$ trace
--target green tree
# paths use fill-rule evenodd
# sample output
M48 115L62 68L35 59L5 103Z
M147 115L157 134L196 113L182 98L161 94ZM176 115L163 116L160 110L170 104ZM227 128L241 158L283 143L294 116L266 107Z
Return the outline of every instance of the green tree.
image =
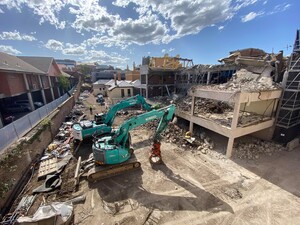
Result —
M58 80L59 78L59 86L65 91L67 91L70 85L70 82L68 78L64 76L59 76Z
M80 72L84 75L90 75L92 70L91 66L84 64L83 65L79 65L78 67Z

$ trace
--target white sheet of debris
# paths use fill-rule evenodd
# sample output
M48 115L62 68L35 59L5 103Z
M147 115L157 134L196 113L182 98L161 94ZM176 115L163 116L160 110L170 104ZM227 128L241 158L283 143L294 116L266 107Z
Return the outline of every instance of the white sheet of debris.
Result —
M45 225L50 224L61 225L65 225L70 224L71 218L72 220L73 211L73 207L72 203L62 202L53 202L52 204L40 206L32 217L24 216L18 218L17 222L22 225Z

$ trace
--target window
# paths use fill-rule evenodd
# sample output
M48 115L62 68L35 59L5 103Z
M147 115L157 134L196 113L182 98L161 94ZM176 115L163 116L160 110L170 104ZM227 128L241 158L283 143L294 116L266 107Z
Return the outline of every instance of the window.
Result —
M124 90L125 89L121 89L121 97L124 98L125 97Z
M131 95L131 89L127 89L127 93L130 98Z

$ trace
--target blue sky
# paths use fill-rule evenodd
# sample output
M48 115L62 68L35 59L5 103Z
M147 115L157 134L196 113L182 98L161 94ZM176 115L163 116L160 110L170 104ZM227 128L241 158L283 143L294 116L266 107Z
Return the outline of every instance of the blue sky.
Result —
M83 62L97 62L101 64L107 64L123 68L127 65L131 68L133 62L140 64L143 56L153 56L160 57L166 54L173 56L179 55L183 58L193 59L194 64L218 64L217 60L228 55L229 51L251 47L260 48L268 52L276 52L283 50L285 55L289 55L295 38L296 30L300 28L300 0L178 0L174 1L168 0L85 0L0 0L0 51L15 55L36 56L49 56L61 59L72 59Z

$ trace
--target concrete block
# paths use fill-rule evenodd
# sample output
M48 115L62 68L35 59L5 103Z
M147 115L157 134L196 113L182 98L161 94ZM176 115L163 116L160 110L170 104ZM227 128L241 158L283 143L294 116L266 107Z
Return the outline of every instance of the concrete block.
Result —
M288 151L292 151L293 150L300 145L299 140L299 138L296 138L294 139L286 144L288 145L286 146Z

